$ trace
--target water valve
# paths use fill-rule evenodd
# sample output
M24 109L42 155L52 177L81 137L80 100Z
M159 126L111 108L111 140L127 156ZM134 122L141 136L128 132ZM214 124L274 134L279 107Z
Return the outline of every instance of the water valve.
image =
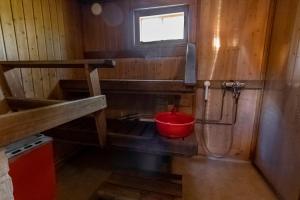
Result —
M236 88L242 89L243 88L247 85L246 84L238 81L225 81L224 83L223 81L222 87L225 88L229 89Z
M225 89L232 90L233 97L234 97L237 102L238 100L241 92L241 88L242 90L246 85L247 84L237 81L229 81L227 82L223 82L222 87Z

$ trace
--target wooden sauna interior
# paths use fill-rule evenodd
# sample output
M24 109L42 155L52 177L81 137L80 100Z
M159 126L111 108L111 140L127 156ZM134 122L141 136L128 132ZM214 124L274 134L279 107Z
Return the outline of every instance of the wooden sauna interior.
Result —
M16 194L22 186L15 186L14 176L7 171L13 161L7 155L7 147L19 141L38 134L51 138L53 153L52 163L55 168L54 194L47 199L111 199L122 200L155 199L214 200L224 199L251 200L268 199L300 200L300 0L0 0L0 200L28 199ZM172 13L184 12L183 40L177 41L142 42L141 16L157 16L163 12ZM173 110L195 117L194 129L191 135L183 138L172 139L158 135L154 118L157 113ZM43 164L32 162L28 166L38 168ZM33 173L29 177L43 184ZM34 195L29 199L38 200L42 196ZM11 178L12 184L4 183ZM22 183L30 186L30 181Z

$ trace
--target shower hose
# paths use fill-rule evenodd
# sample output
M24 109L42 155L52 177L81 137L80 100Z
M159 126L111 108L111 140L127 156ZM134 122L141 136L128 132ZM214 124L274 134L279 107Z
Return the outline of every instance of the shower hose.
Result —
M202 116L202 120L197 120L197 123L200 123L202 132L200 135L201 145L204 150L206 154L206 156L217 158L223 158L229 154L232 148L233 144L234 134L234 130L237 119L238 104L241 91L240 88L232 87L230 91L232 92L233 105L232 108L232 119L231 123L226 123L222 122L223 111L224 103L224 99L226 92L227 88L223 88L223 95L222 99L221 112L220 119L218 120L207 120L206 117L207 107L208 101L206 98L204 101ZM223 153L215 153L210 150L207 143L207 139L205 135L205 125L210 125L208 124L215 125L220 125L229 126L231 127L230 132L230 139L226 149Z

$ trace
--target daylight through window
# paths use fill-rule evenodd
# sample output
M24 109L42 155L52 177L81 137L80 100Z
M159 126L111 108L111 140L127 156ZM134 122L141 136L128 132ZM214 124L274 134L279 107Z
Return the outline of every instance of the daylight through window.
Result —
M158 15L146 16L139 17L140 33L140 42L153 42L157 41L178 40L183 40L184 38L184 30L185 24L184 26L185 18L184 20L185 15L184 12L178 12L176 13L171 13Z

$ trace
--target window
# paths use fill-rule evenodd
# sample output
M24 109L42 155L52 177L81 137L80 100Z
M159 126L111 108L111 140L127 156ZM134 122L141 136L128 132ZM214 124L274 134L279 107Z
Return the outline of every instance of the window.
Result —
M173 44L186 43L187 41L188 26L187 25L188 20L187 17L187 10L188 10L186 5L180 5L178 6L173 6L153 8L139 9L135 10L135 45L163 44Z
M158 15L150 16L140 17L139 21L140 27L140 42L152 42L156 41L177 40L183 40L184 38L184 12L178 12L180 13L175 13Z

